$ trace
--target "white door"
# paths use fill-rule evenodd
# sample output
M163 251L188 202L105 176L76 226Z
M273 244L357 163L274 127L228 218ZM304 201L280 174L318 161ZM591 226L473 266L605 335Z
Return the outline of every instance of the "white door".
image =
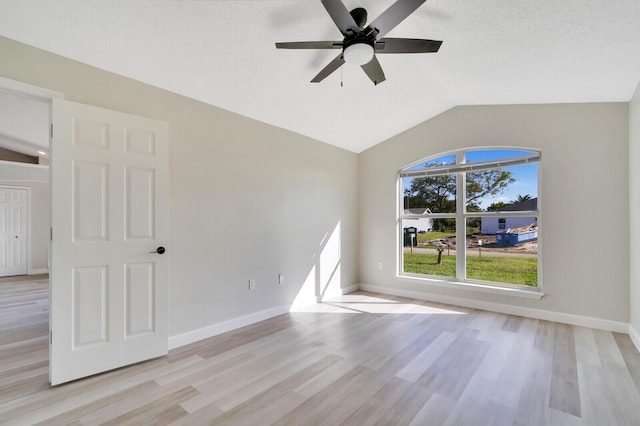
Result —
M167 326L168 236L168 123L67 101L53 99L53 135L51 149L52 221L52 243L50 277L51 312L50 381L54 385L166 354L168 350ZM157 253L156 248L167 247L167 254Z
M0 187L0 276L26 275L27 271L27 211L28 205L26 189L19 189Z

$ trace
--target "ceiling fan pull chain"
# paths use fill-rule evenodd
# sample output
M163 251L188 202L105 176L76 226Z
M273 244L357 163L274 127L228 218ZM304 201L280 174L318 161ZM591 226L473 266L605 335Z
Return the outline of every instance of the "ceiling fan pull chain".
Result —
M340 84L342 88L343 86L343 71L344 67L342 67L340 68L341 74L341 80Z

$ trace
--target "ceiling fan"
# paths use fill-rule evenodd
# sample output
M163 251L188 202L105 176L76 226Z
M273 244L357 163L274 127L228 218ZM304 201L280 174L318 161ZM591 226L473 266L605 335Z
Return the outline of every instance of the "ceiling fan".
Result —
M385 75L376 57L377 54L417 53L429 53L438 51L443 41L402 38L384 38L384 36L423 4L427 0L398 0L373 21L367 25L367 11L363 8L355 8L349 12L344 5L341 0L321 0L323 5L345 38L341 41L276 42L276 48L289 49L342 49L341 53L319 72L310 82L319 83L345 63L359 65L375 85L385 81Z

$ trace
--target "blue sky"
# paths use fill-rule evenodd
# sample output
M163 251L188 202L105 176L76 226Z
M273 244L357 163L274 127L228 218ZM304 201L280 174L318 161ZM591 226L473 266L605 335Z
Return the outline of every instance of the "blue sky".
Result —
M506 167L505 170L511 171L513 177L516 181L507 187L503 193L491 200L483 200L480 207L485 208L493 202L508 202L516 199L518 195L525 195L527 194L534 198L538 197L537 184L537 176L538 164L536 163L510 167Z
M529 195L533 198L538 197L538 163L533 163L504 168L511 172L513 178L517 180L507 187L503 193L494 198L483 200L480 204L483 209L494 202L509 202L517 198L518 195ZM512 150L480 150L468 152L466 159L467 163L522 156L527 154L527 152ZM455 157L448 155L442 157L436 160L452 163ZM411 179L403 179L405 189L410 186ZM420 169L424 167L424 162L420 164L412 167L409 169Z

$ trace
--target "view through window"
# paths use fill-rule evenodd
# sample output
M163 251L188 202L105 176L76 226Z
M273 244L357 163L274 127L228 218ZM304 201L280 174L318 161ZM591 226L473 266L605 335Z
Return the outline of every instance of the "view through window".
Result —
M495 149L465 150L434 157L402 169L399 174L401 188L400 215L401 273L413 276L428 276L473 283L492 283L497 285L539 287L538 246L539 223L538 182L540 153L535 151L493 148Z

